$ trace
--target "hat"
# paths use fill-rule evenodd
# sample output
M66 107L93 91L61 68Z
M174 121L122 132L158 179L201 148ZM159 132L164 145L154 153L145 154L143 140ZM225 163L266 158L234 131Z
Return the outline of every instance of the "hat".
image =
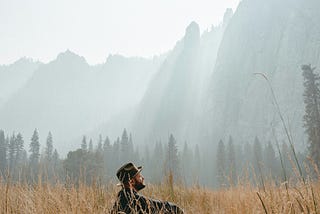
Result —
M117 171L116 175L122 184L124 183L128 183L128 181L138 174L138 173L142 171L142 166L137 167L132 163L130 162L125 164Z

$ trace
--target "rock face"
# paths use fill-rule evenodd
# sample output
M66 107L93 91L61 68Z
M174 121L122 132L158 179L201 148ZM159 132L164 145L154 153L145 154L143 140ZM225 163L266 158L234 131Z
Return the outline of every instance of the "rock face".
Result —
M264 73L268 78L274 91L282 113L296 143L302 145L304 138L302 120L304 110L303 99L303 80L300 68L302 64L311 64L320 68L320 16L318 12L320 8L320 3L316 1L292 1L286 0L282 1L270 0L266 1L260 0L243 0L230 22L224 34L213 73L211 79L209 92L210 96L210 120L206 125L211 125L210 137L217 142L220 138L224 139L230 134L240 141L252 141L255 136L264 139L274 139L272 131L274 128L277 138L284 139L283 127L273 102L270 89L267 82L259 75L253 73Z
M134 131L138 136L140 132L142 136L146 138L142 140L148 141L150 136L156 139L167 135L171 131L175 132L182 131L187 125L185 114L191 114L191 100L192 96L195 92L193 84L195 84L193 77L195 76L195 71L197 68L197 64L199 57L199 38L200 36L198 24L192 22L187 29L184 39L178 43L170 55L162 65L161 68L151 83L147 93L143 99L135 119L134 118L135 123L133 126Z
M55 139L55 145L61 149L68 149L72 148L68 145L72 139L88 132L96 127L101 123L107 120L112 116L138 103L145 92L145 88L153 73L157 70L162 58L147 59L137 58L127 58L120 56L109 56L104 64L93 66L88 65L85 59L69 51L67 51L58 55L56 59L50 63L41 65L28 80L25 85L12 96L0 109L0 127L9 133L13 131L22 133L27 140L34 129L38 128L42 141L51 130Z
M138 107L132 122L131 129L137 142L142 143L152 143L158 140L165 142L171 132L180 140L194 141L199 137L197 135L201 119L201 113L203 110L204 92L208 84L207 80L212 72L219 46L226 24L221 25L206 32L200 37L199 26L193 21L187 28L184 38L179 41L163 63L151 82L146 93ZM232 15L232 11L228 10L228 16Z
M181 141L185 140L198 143L210 143L225 139L232 135L238 143L252 141L257 136L262 140L274 140L276 136L279 141L286 139L281 121L274 102L268 82L260 75L254 73L262 73L267 77L273 89L283 117L298 148L305 148L304 142L305 138L302 119L304 111L303 96L303 80L300 65L310 63L318 68L320 63L320 24L319 3L313 0L308 2L283 0L285 1L242 0L234 16L230 10L226 12L224 24L209 32L205 32L200 38L195 22L187 28L185 37L180 41L168 56L151 83L143 99L133 120L132 130L139 142L147 143L161 140L166 142L168 136L171 132Z

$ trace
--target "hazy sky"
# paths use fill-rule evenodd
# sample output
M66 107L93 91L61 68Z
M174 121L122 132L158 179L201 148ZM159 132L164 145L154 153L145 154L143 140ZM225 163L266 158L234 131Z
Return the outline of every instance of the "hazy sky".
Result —
M9 64L24 56L30 57L43 62L47 62L54 59L59 53L69 49L80 55L85 57L90 64L103 63L109 54L121 54L127 56L152 56L170 50L183 35L188 24L192 21L196 21L200 26L201 32L206 29L221 22L226 8L236 9L240 0L199 0L195 1L187 0L70 0L0 0L0 64Z

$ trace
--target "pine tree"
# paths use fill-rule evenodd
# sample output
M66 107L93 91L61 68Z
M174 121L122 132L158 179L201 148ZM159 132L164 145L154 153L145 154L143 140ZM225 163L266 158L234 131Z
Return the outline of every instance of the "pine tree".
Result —
M109 179L113 174L111 173L113 170L114 169L112 164L114 160L113 161L113 156L112 147L109 139L107 135L106 137L103 144L103 153L104 169L106 174L106 178Z
M52 161L53 151L53 138L51 132L49 132L46 140L45 156L46 161L49 163Z
M89 152L93 153L93 142L91 138L90 137L89 146Z
M18 133L17 137L16 135L16 163L19 164L23 163L23 159L24 147L24 142L23 137L21 133Z
M103 152L104 154L105 164L110 166L111 164L112 158L113 160L112 153L112 147L110 143L110 141L107 135L106 137L103 144Z
M21 160L22 166L25 165L27 165L28 161L28 157L27 152L24 148L21 153Z
M124 161L129 160L130 156L129 158L129 140L128 135L126 130L125 128L122 134L121 141L120 146L121 144L121 160Z
M319 74L314 72L315 68L313 68L309 65L303 65L301 68L303 72L305 90L303 95L304 97L305 108L304 123L305 130L308 136L309 152L313 160L314 160L318 167L320 167L320 101L319 78L320 80Z
M284 169L281 170L285 170L286 175L289 176L291 175L290 164L290 159L292 159L290 151L288 146L283 140L281 147L281 152L283 160Z
M221 140L220 139L218 146L216 157L217 158L216 162L217 176L218 183L221 188L226 183L225 180L226 163L225 150L225 146L223 141Z
M185 181L186 184L190 184L191 180L191 176L192 176L190 168L193 157L192 153L189 148L187 142L185 142L183 150L181 160L182 158L182 164L181 162L182 170L182 176L184 177Z
M8 152L9 154L9 149L10 137L7 135L5 139L6 151L7 162L6 169L9 169L9 156Z
M40 152L40 148L39 137L37 129L35 129L32 137L31 140L29 152L30 152L30 164L32 168L34 173L37 173L38 164L39 162Z
M97 147L97 152L101 153L103 149L102 146L103 148L102 142L103 144L102 136L100 133L98 142Z
M113 160L112 163L114 164L113 167L115 170L121 163L122 165L124 161L122 160L120 160L120 139L119 136L115 142L114 142L112 150L113 150L112 156Z
M134 147L132 139L132 134L130 133L129 137L128 146L129 160L133 160L135 159L134 154Z
M84 134L81 145L81 149L84 151L87 151L87 142L86 137Z
M158 143L157 150L158 162L160 165L161 167L162 165L162 171L163 169L164 153L163 149L163 145L161 141Z
M275 175L276 173L275 169L276 163L276 158L275 151L272 145L271 141L268 141L268 143L266 147L265 146L264 158L264 162L269 174L271 174Z
M104 151L107 151L110 147L111 146L110 141L108 137L107 135L104 141L103 148Z
M10 138L9 143L9 149L8 154L9 168L10 172L12 172L15 166L16 154L16 137L14 133L13 134Z
M7 147L6 143L5 134L3 130L0 130L0 176L3 176L5 174L7 163Z
M229 176L231 184L231 185L235 185L237 175L236 174L236 168L235 151L232 137L230 136L229 135L228 150L228 164Z
M54 148L54 151L52 155L52 159L54 163L55 162L59 161L59 155L56 148L55 150Z
M153 167L154 171L153 172L153 178L152 180L157 183L160 183L162 180L163 171L164 163L163 163L164 161L163 146L161 142L156 142L155 148L154 149L152 158L153 162L153 166L157 166L158 167Z
M175 138L174 138L172 134L171 134L169 138L167 150L166 165L166 169L167 173L172 174L175 179L179 178L180 174L179 173L179 166L178 151Z
M59 155L56 149L54 149L54 151L52 155L52 164L54 172L58 172L57 171L59 164Z

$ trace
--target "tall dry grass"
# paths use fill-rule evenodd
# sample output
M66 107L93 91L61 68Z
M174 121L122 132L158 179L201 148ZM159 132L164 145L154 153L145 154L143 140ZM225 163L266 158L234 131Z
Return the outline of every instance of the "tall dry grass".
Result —
M265 184L265 191L257 189L249 184L243 184L223 190L215 191L195 186L190 188L174 185L172 190L167 182L160 185L148 185L141 193L147 196L154 198L171 201L182 207L186 213L291 213L319 213L320 209L320 182L311 182L307 178L306 181L288 185L288 193L284 183L277 187L273 182ZM108 213L114 202L119 187L111 184L106 186L98 185L89 186L85 185L78 186L59 184L53 185L41 183L32 186L25 184L12 184L2 181L0 184L1 197L0 198L0 213Z

